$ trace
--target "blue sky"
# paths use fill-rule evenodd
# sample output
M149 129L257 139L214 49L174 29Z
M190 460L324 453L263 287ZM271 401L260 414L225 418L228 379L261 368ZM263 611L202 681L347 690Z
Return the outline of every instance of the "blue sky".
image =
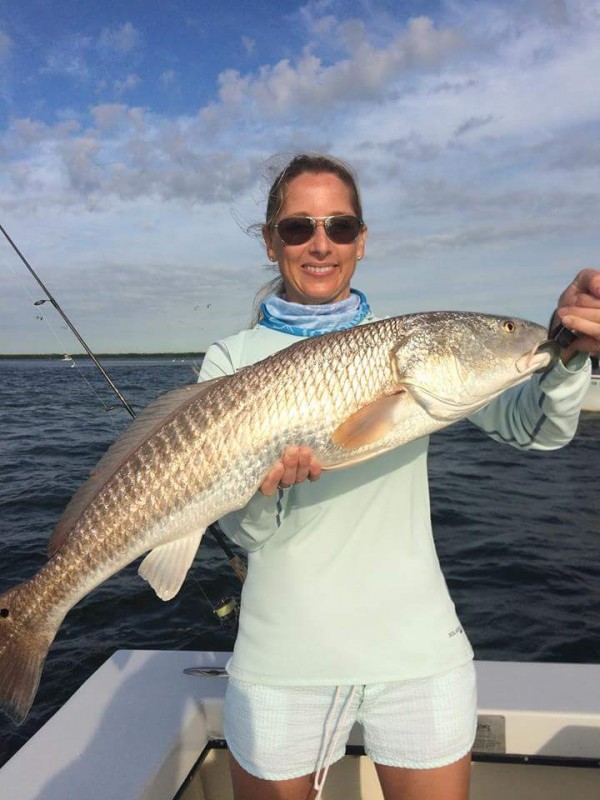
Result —
M361 182L370 241L355 280L379 315L444 308L516 314L545 322L558 295L579 268L598 265L600 237L600 3L595 0L529 0L525 2L407 2L323 0L295 3L124 0L117 4L85 1L66 3L0 0L0 219L94 349L105 352L202 350L214 339L247 325L255 292L270 276L261 243L244 230L262 219L268 180L284 156L304 150L330 152L354 164ZM0 352L75 352L79 349L49 306L33 306L40 292L4 241L0 241Z

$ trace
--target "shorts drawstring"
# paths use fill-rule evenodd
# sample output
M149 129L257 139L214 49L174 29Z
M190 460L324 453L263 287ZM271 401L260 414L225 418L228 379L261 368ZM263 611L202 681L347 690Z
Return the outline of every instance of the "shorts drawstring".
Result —
M320 800L325 782L331 763L332 758L337 744L340 732L356 690L356 686L352 686L350 691L341 709L339 717L331 734L328 732L334 720L335 714L337 710L338 702L340 696L341 686L337 686L331 708L326 718L321 753L316 768L313 788L318 791L315 800Z

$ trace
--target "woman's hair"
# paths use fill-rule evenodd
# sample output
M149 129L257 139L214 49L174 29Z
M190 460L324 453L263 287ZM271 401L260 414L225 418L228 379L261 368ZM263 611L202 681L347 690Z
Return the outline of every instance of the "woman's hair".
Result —
M331 156L314 153L296 154L277 175L270 188L267 203L265 225L271 229L285 200L285 191L288 184L295 178L305 173L318 174L327 173L336 175L349 189L352 207L357 217L362 221L363 217L362 206L357 181L352 168L342 161ZM260 305L265 298L272 294L282 295L284 290L283 276L279 275L260 288L255 298L253 313L252 326L256 325L262 317L260 310Z
M362 207L356 179L350 166L339 160L330 156L319 154L299 154L294 156L276 177L269 191L266 213L266 225L270 227L274 222L284 202L285 190L289 182L300 175L306 173L318 174L325 173L335 174L348 188L350 192L352 206L357 217L362 220Z

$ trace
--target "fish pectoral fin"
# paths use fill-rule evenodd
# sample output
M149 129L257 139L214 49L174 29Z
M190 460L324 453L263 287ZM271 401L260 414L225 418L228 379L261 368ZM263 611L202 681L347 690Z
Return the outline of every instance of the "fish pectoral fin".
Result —
M334 445L343 449L354 450L374 443L385 437L395 426L402 412L402 408L408 392L403 388L395 394L381 398L359 410L346 419L333 433L331 438Z
M330 464L322 466L322 470L328 472L348 468L372 459L381 454L390 450L390 446L385 446L379 449L375 449L355 455L349 455L346 459L341 459Z
M159 598L165 601L172 599L179 592L198 549L204 531L172 541L154 548L143 560L138 570L139 575L151 585Z

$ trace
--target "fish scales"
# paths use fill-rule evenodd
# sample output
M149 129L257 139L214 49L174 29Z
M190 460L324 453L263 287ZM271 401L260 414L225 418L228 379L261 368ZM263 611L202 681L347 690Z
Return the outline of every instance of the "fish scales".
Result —
M150 405L110 449L67 507L53 537L49 562L32 578L0 595L0 707L18 722L23 720L35 695L46 653L65 614L81 597L135 558L147 554L138 571L164 600L176 594L189 568L207 524L246 504L288 445L309 445L326 469L347 466L431 432L465 416L550 362L549 354L536 351L546 332L534 323L460 312L434 312L393 318L301 342L229 377L174 391Z
M214 401L210 406L195 404L184 412L181 419L174 420L145 445L146 452L140 452L138 462L130 467L134 474L147 477L135 484L136 500L130 507L130 514L123 522L145 531L163 515L167 506L174 510L185 505L191 496L209 487L215 474L215 461L227 469L239 463L240 457L257 449L265 454L255 465L260 472L274 461L290 435L301 436L318 448L324 437L316 435L310 424L318 425L324 413L334 426L341 414L352 413L364 403L372 401L381 391L381 381L375 378L388 372L387 390L394 389L389 363L388 347L371 348L366 360L358 348L347 347L342 351L337 341L332 341L332 353L324 352L323 359L329 366L318 402L312 405L312 420L298 414L298 383L308 386L310 377L306 365L293 350L279 362L277 369L269 373L269 364L250 374L239 374L239 386L228 388L226 395L217 386L204 402ZM122 517L123 502L131 492L126 490L134 483L122 469L98 502L90 506L89 513L103 520L103 526L116 547L128 532L122 529L117 537L109 521ZM194 440L196 448L210 456L194 462L192 448L183 461L169 447L174 428L180 443L188 445ZM239 470L234 469L227 484L236 485L243 494L254 487L256 479L252 471L244 473L250 478L240 481ZM82 519L82 527L88 527L96 549L104 546L96 524L89 524L88 519ZM271 431L274 417L281 423L280 434L265 452L264 439ZM245 400L240 401L235 389L240 389ZM382 357L382 363L377 363L376 355ZM389 334L381 339L388 344ZM277 388L273 396L272 389L274 381ZM304 425L303 432L297 431L300 424ZM346 379L351 372L355 380ZM237 401L232 409L232 396ZM326 446L321 454L326 459ZM251 423L244 427L244 418ZM207 442L207 431L212 433ZM173 493L178 500L173 504Z

